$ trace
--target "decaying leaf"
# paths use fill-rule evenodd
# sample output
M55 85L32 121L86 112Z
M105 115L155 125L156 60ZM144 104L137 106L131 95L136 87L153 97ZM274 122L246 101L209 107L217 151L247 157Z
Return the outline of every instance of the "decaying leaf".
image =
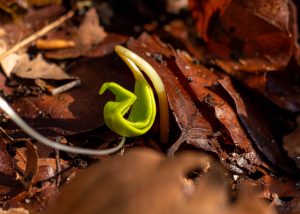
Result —
M64 72L62 68L61 68L57 65L53 63L49 63L44 60L41 54L38 55L35 59L31 60L30 60L28 55L26 54L25 54L21 56L19 61L13 73L17 76L22 78L35 79L49 79L58 80L73 79L75 78Z

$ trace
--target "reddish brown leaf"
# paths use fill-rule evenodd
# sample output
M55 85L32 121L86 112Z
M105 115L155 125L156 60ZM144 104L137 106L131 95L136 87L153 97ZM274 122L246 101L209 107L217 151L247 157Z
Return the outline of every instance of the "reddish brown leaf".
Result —
M149 62L157 71L166 85L170 106L182 132L180 137L170 150L174 153L185 140L188 143L209 151L217 152L225 165L234 170L234 165L248 170L252 172L258 170L254 165L260 165L262 164L260 159L239 122L237 115L227 102L214 92L214 87L220 78L216 73L208 70L200 65L193 64L186 53L178 51L176 53L171 49L167 49L166 46L156 39L145 34L143 34L138 41L130 40L128 47L137 53ZM223 138L225 146L219 143L214 132L220 131L223 125L226 130L224 137L228 131L230 139ZM226 144L234 146L240 149L240 154L232 151L231 152L225 151ZM176 59L175 63L171 58L172 54ZM227 165L230 161L233 165ZM214 110L212 114L210 109Z

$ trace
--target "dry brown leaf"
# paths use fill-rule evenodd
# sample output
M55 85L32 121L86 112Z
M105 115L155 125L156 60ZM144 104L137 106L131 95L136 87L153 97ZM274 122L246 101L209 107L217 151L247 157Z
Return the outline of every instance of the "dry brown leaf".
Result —
M100 26L99 19L97 12L95 8L91 8L86 14L84 19L78 30L78 37L81 45L86 46L91 46L97 44L104 39L107 35L103 28L103 27Z
M38 55L35 59L31 60L30 60L28 55L24 53L20 58L19 62L16 67L13 73L17 76L22 78L33 79L47 79L58 80L75 79L75 78L64 72L62 68L53 63L49 63L44 60L41 54Z
M0 208L0 214L29 214L28 210L27 210L23 208L12 208L8 210L4 210Z
M156 70L164 82L168 96L170 107L180 130L180 136L168 151L172 154L177 151L182 145L189 144L207 151L217 153L221 161L229 170L241 173L246 169L247 171L254 172L258 170L258 166L263 166L269 168L269 164L264 161L261 155L256 150L239 120L238 116L234 109L226 99L223 89L217 87L218 81L223 77L213 70L209 70L202 65L193 63L190 57L184 51L172 51L171 47L164 44L156 37L152 37L147 34L143 34L138 40L131 39L128 43L128 47L149 62ZM284 163L281 153L275 153L276 159L272 154L266 153L272 162L281 166L283 165L277 163L281 161ZM227 149L227 145L231 145L234 149ZM277 147L273 146L275 151Z

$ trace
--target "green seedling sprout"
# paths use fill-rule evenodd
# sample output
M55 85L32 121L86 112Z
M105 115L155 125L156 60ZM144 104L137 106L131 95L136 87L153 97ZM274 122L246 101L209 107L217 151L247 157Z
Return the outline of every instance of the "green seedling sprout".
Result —
M124 47L118 45L114 48L116 52L124 62L125 62L132 72L136 81L135 84L134 93L130 92L114 82L105 83L100 90L100 94L103 94L108 88L116 97L115 101L109 101L104 108L104 115L105 121L108 127L120 135L126 137L132 137L141 135L147 132L153 124L155 119L156 111L155 99L151 87L143 75L140 69L149 77L157 93L159 102L160 114L160 138L163 143L166 143L168 139L169 125L169 117L167 97L163 82L157 73L151 65L143 59L131 51ZM131 109L127 120L123 116Z
M71 153L89 155L104 155L111 154L116 152L122 148L125 142L125 137L123 137L119 144L116 147L108 149L101 150L89 149L79 148L61 144L51 140L42 135L36 131L25 122L9 105L1 96L0 99L0 107L17 125L26 133L30 136L35 139L39 142L45 145L55 149Z
M109 128L118 134L125 137L133 137L141 135L146 133L152 126L154 122L156 114L156 107L154 95L152 90L150 86L136 65L131 61L126 58L122 58L130 68L132 71L136 80L135 83L134 93L131 92L119 85L113 82L104 83L100 90L100 94L102 94L107 90L109 90L116 96L115 101L110 101L105 104L104 109L104 118L106 123ZM129 119L125 119L124 116L129 110L131 108L128 118Z
M130 126L125 133L120 132L123 137L119 144L113 148L101 150L89 149L82 148L65 145L58 143L47 138L36 131L25 122L11 107L5 100L5 99L0 96L0 107L11 119L18 126L27 134L41 143L49 147L59 150L71 153L87 155L106 155L114 153L121 149L124 145L126 136L135 136L146 132L152 125L155 118L156 110L155 102L152 90L140 71L139 68L147 75L152 82L158 96L160 111L160 137L162 142L167 142L169 129L169 118L167 97L163 83L159 76L151 65L134 53L127 49L121 46L116 46L115 51L129 67L132 71L136 80L135 89L135 94L121 87L115 83L108 83L103 85L100 92L102 93L108 89L115 92L117 98L116 101L121 101L122 108L121 109L120 114L126 113L132 104L130 115L128 119L130 121L135 121L134 126L129 122L125 122L126 125ZM109 107L106 113L107 115L111 114ZM133 105L138 98L140 101ZM122 122L116 125L118 127Z

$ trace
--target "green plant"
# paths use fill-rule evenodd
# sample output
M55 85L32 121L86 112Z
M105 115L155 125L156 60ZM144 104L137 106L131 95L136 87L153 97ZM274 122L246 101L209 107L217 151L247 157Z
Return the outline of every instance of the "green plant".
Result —
M115 101L109 101L104 108L104 115L105 121L108 127L120 135L126 137L132 137L144 134L150 129L154 122L156 113L156 106L153 92L150 86L140 70L141 69L149 78L152 82L158 96L160 111L160 136L162 142L166 142L168 138L169 122L168 103L166 93L163 82L157 73L151 65L143 59L131 51L124 47L118 45L114 48L116 52L127 65L133 73L135 80L135 84L134 93L131 92L125 89L121 86L113 82L103 84L100 90L100 94L102 94L107 90L109 90L116 96ZM125 120L124 115L130 110L128 118Z

